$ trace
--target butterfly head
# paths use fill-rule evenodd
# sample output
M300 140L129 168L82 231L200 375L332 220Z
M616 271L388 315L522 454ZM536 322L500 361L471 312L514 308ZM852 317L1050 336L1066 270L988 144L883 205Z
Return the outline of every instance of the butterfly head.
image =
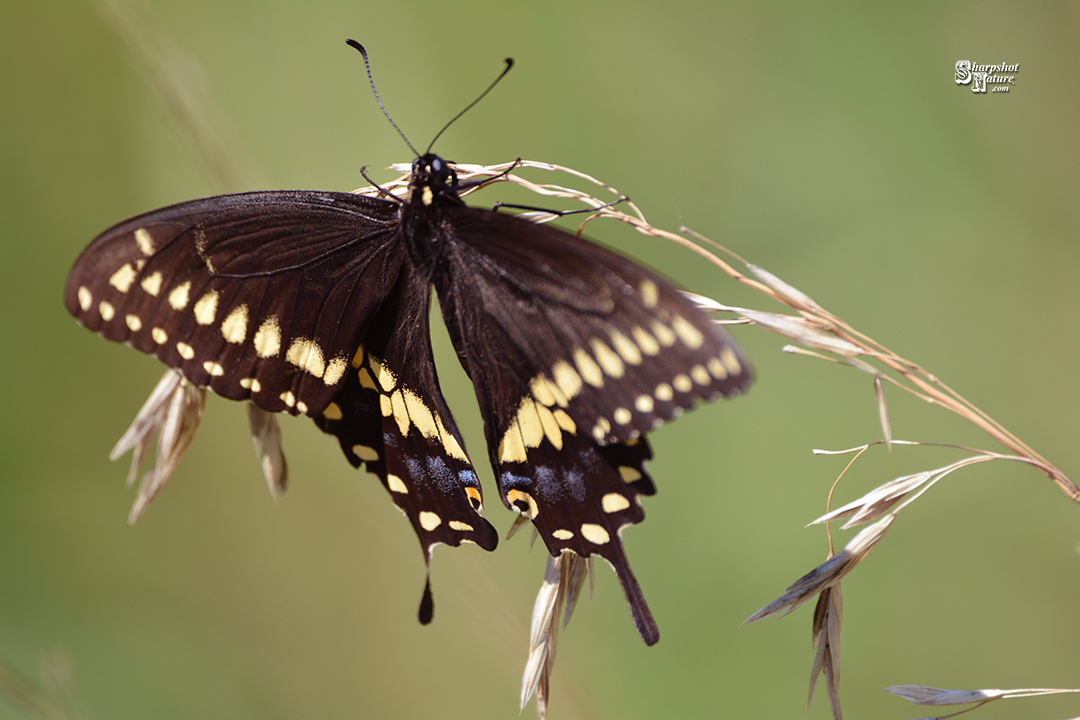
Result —
M410 201L424 206L431 205L437 196L445 196L456 197L457 176L451 165L440 157L432 153L426 153L415 160L412 165L412 177L410 185Z

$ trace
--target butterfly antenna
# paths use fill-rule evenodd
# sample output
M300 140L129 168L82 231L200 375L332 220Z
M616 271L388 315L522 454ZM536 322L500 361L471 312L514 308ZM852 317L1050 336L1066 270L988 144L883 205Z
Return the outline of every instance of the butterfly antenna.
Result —
M514 65L514 61L511 57L505 59L506 66L497 78L474 100L466 107L450 120L435 136L425 152L429 152L441 135L455 122L463 115L479 102L501 81Z
M364 47L358 42L352 39L347 39L346 43L360 52L363 58L370 86L383 113L386 118L403 139L417 158L419 154L406 136L393 120L386 109L376 88L372 75L369 61L367 53Z

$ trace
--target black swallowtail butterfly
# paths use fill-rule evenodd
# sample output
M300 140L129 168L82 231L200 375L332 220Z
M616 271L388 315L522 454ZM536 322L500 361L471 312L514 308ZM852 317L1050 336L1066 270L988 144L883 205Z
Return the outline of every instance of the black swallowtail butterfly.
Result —
M66 285L65 306L87 329L155 356L193 382L232 400L246 400L267 411L308 415L325 432L336 436L348 461L376 475L414 527L429 563L433 545L471 542L492 551L499 541L495 529L481 516L483 491L439 386L428 332L432 286L460 361L475 386L492 464L504 504L532 521L553 556L566 551L603 557L614 567L642 638L653 645L659 633L621 545L621 530L644 519L638 497L656 492L643 464L652 456L643 434L690 407L695 400L737 395L751 383L751 368L736 344L672 284L624 257L559 229L463 202L455 170L429 152L415 159L405 199L316 191L248 192L189 201L137 216L105 231L79 256ZM421 621L431 620L430 589L421 608Z

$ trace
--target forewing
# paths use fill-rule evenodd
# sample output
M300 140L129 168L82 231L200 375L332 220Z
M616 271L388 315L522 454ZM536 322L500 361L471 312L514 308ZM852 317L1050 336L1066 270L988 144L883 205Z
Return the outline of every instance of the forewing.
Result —
M726 332L692 304L675 286L655 273L614 252L550 226L479 208L458 208L452 216L461 268L472 268L478 279L473 300L500 330L529 370L530 391L539 400L552 396L582 430L602 443L625 442L690 408L696 400L739 395L753 378L748 360Z
M278 191L227 195L186 202L138 216L105 231L82 254L71 271L65 294L66 307L83 325L109 339L127 343L182 371L187 379L231 399L249 399L264 410L318 415L338 390L358 342L372 316L396 282L403 258L395 203L346 193L299 191Z

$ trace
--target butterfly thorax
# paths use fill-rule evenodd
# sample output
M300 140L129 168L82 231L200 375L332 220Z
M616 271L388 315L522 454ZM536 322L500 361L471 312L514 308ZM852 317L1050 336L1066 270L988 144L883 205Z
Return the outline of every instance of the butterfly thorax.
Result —
M463 205L456 191L457 177L448 162L431 153L427 153L413 161L407 201L400 207L400 221L408 252L416 265L430 271L437 266L445 250L445 245L452 232L447 224L443 208L447 205Z

